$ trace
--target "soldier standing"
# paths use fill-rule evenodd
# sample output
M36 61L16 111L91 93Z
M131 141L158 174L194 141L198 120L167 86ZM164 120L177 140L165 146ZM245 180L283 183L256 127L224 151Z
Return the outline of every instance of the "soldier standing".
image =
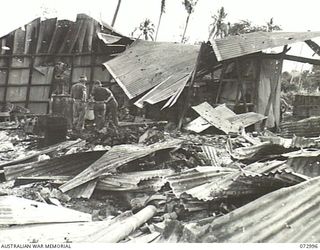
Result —
M79 82L73 85L71 89L71 98L73 98L73 127L78 131L80 131L84 129L85 114L86 113L87 103L86 104L87 98L87 91L86 86L87 78L85 75L81 75L83 76L80 76Z

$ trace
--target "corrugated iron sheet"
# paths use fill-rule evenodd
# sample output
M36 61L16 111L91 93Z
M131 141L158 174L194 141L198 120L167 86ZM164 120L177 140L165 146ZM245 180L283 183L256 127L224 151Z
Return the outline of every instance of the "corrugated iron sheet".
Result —
M301 174L306 175L304 176L315 177L320 176L320 157L295 157L293 158L289 158L286 163L287 166L295 172Z
M220 162L218 157L217 155L216 148L212 146L208 146L204 145L205 146L201 146L201 148L203 152L206 157L206 158L210 159L212 165L218 167L220 166Z
M313 138L307 138L294 136L293 138L284 138L277 136L260 136L259 139L264 142L265 141L271 142L273 144L282 146L286 148L302 148L315 147L319 147L320 145L320 139L319 137Z
M217 106L215 109L209 103L205 102L193 107L192 107L201 117L196 118L196 119L185 126L185 129L196 132L201 132L208 128L208 127L213 126L221 130L227 134L230 133L235 133L239 132L241 128L244 128L256 123L266 118L265 116L252 112L241 114L235 114L231 109L227 108L225 104Z
M72 222L91 221L91 215L66 208L47 204L25 199L12 196L0 196L0 224L3 225L28 224L43 223L66 222Z
M197 199L199 195L192 193L192 189L206 184L215 182L219 179L233 172L238 171L233 169L227 168L215 167L211 166L209 167L199 167L192 169L186 171L181 173L176 174L166 177L166 180L169 182L170 186L176 195L179 196L183 193L193 194Z
M186 233L180 238L180 242L185 241L206 242L241 243L250 243L261 242L265 243L306 242L319 242L320 228L320 220L319 216L320 210L320 177L318 177L291 187L281 189L264 196L219 218L213 219L210 224L202 227L198 227L194 224L189 226L189 237ZM194 236L190 237L190 232Z
M57 18L53 18L40 21L40 17L25 25L27 27L31 25L38 31L35 35L35 41L30 40L28 44L29 48L26 48L26 52L30 52L30 45L33 44L37 53L70 53L76 49L83 53L87 48L91 49L92 42L97 40L98 35L94 33L92 28L96 26L97 33L103 34L106 33L111 34L116 37L124 37L120 33L116 31L109 25L103 22L99 22L93 18L85 14L78 14L75 22L68 20L57 20ZM5 39L8 35L0 37L0 39ZM87 43L83 44L86 37L88 39ZM15 33L18 29L11 32L11 34ZM28 33L23 30L22 29L21 32Z
M109 227L109 222L103 221L94 221L96 222L78 223L56 223L33 225L21 226L17 226L4 229L0 229L1 239L1 243L9 243L13 242L26 243L34 243L35 241L38 243L66 243L70 242L77 243L82 243L89 242L91 236Z
M24 158L4 163L0 165L0 169L2 169L4 167L18 164L23 163L30 161L35 160L35 158L39 156L39 155L46 154L56 151L56 152L62 150L66 149L70 147L78 145L82 143L84 143L84 141L80 139L72 141L67 141L50 146L42 149L38 152L33 153L24 157Z
M107 151L92 151L90 152L82 152L63 156L42 161L21 164L9 166L4 168L5 176L7 180L13 180L19 177L52 176L74 176L80 173L94 162L100 158Z
M96 179L94 179L79 186L73 189L68 191L67 194L69 196L73 198L80 198L89 199L92 195L97 185L98 180Z
M214 109L209 103L205 102L193 107L192 107L197 113L209 123L213 126L219 129L228 134L230 132L238 132L238 128L234 127L231 122L226 119L235 116L235 113L229 109L224 105L220 105Z
M244 34L233 36L229 36L221 39L211 40L212 46L218 60L221 61L242 56L258 52L267 49L286 45L298 42L302 42L316 37L320 37L320 32L256 32L252 33Z
M320 156L320 150L318 149L313 149L309 148L311 149L303 149L299 150L284 154L282 156L290 158L301 157L307 158L310 157L315 157Z
M118 36L110 35L112 34L107 34L99 32L97 32L97 34L98 38L104 42L104 43L108 45L109 44L113 44L121 40L122 37Z
M160 42L151 42L139 40L136 40L125 52L104 64L105 66L129 98L131 99L162 83L160 95L156 94L157 98L162 97L159 99L168 98L182 86L176 82L180 81L182 85L184 81L187 81L188 75L193 71L200 46L170 43ZM182 82L182 76L184 80Z
M127 163L132 161L143 157L153 153L160 150L175 148L180 146L183 141L176 139L171 140L163 142L156 143L148 146L142 145L137 145L127 144L123 145L115 146L94 163L71 180L59 187L64 192L68 191L82 184L94 179L98 177L102 174L116 172L117 168Z
M199 117L195 119L189 123L187 124L183 127L185 130L192 131L198 133L200 133L212 126L212 125L205 120L205 119L200 116Z
M315 53L318 55L320 55L320 46L318 44L311 40L306 40L305 42L314 52Z
M105 242L106 239L108 239L108 232L110 232L110 227L115 224L119 223L133 215L131 212L125 212L115 218L105 221L88 222L76 223L56 223L33 225L16 226L8 228L2 229L0 228L1 239L0 240L2 243L7 242L32 243L36 242L41 243L67 243L72 242L76 243L97 242Z
M154 104L167 99L172 96L174 96L178 94L178 93L182 94L181 93L188 81L191 75L191 71L190 73L179 73L179 72L170 76L165 80L158 85L137 101L134 104L139 107L142 108L144 104L144 102L146 102L150 104ZM173 105L167 104L171 107ZM174 104L175 102L171 103Z
M260 186L259 190L252 184L245 185L238 179L242 176L253 176L258 177L271 172L275 173L284 173L281 175L292 175L284 171L283 170L287 167L284 165L285 161L270 161L272 162L258 163L249 165L242 169L236 169L222 168L217 171L214 167L210 167L199 173L202 168L200 166L197 170L190 171L172 176L166 178L176 195L181 195L182 193L186 193L197 199L207 201L222 198L235 197L243 195L260 193L261 192L271 185ZM301 181L306 180L301 177L297 177L293 173L291 179ZM282 186L286 185L289 183L282 181ZM276 186L271 187L271 191L275 190ZM272 173L270 175L270 179L272 182ZM276 180L272 183L276 183Z
M311 117L299 121L293 122L288 122L280 124L281 134L282 136L286 138L290 138L294 136L305 137L316 137L320 136L320 117Z
M162 177L165 177L173 174L175 172L170 169L162 169L160 170L141 171L126 173L122 173L117 175L113 175L107 176L99 180L97 187L97 189L111 191L136 191L140 190L149 191L155 191L161 188L167 181Z
M231 149L231 143L230 141L227 145L229 146L228 150L231 156L235 159L240 160L251 159L260 153L261 151L269 149L274 151L275 147L271 142L267 141L266 141L255 145L254 145L246 147L240 147L235 149ZM266 156L266 154L262 154L262 156ZM281 154L281 151L278 152Z

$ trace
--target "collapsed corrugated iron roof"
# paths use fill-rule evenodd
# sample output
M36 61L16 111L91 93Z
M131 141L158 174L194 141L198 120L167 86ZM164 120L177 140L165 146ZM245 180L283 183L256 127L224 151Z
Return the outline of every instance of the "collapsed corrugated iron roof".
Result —
M239 208L228 214L218 218L214 218L203 222L191 223L177 231L173 231L168 228L175 236L167 235L164 241L168 241L189 242L216 242L233 243L260 242L269 243L302 242L318 242L320 231L319 222L320 200L319 196L320 184L320 177L319 177L288 188L284 188L268 194L244 206Z
M131 99L151 90L134 103L137 107L142 107L144 102L154 104L172 97L164 107L173 105L181 93L190 77L191 74L195 67L197 55L201 46L172 43L155 42L136 40L126 51L116 58L103 64L112 75L129 98ZM210 41L212 45L200 57L200 62L215 65L220 61L255 53L265 49L277 47L297 42L302 42L320 36L320 32L254 32L254 33L238 35Z
M221 61L238 57L254 53L261 51L265 49L273 48L290 44L298 42L302 42L316 37L320 37L320 32L253 32L253 33L230 36L221 39L211 40L212 46L218 60Z
M109 71L126 94L131 99L157 86L155 93L150 92L139 100L136 105L141 106L144 102L155 103L166 99L173 95L185 86L190 77L190 75L193 70L200 47L196 45L189 45L165 42L153 42L136 40L124 53L112 60L103 64Z
M82 152L74 154L67 155L47 160L28 163L24 163L6 167L4 169L4 173L7 180L12 180L22 176L24 177L45 176L73 176L78 174L89 166L103 155L107 151L93 151L89 152Z
M172 140L161 142L155 143L148 146L140 145L135 145L127 144L119 145L115 146L87 168L72 179L58 188L64 192L65 192L75 188L85 183L95 179L102 174L112 173L116 172L118 167L135 160L151 154L161 150L176 148L180 147L180 146L183 141L178 139L172 139Z

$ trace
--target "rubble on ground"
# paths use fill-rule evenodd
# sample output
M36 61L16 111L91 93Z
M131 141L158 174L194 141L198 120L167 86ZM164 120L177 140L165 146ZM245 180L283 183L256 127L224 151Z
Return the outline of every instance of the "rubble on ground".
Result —
M297 216L302 214L301 221L311 221L320 210L316 191L319 187L320 160L319 137L308 138L300 137L285 138L269 131L255 132L248 132L238 124L239 119L226 119L231 129L221 134L200 133L200 131L184 132L165 129L165 123L151 121L147 123L131 121L118 127L118 131L94 131L89 126L77 140L70 133L67 141L37 149L38 138L19 127L13 130L0 130L1 143L0 158L0 230L2 241L45 242L136 242L140 243L155 242L278 242L317 241L318 228L303 228ZM255 123L261 121L262 116L242 115L242 124L246 124L246 118ZM224 105L216 109L227 109ZM210 117L210 127L214 118ZM294 214L290 214L294 207Z

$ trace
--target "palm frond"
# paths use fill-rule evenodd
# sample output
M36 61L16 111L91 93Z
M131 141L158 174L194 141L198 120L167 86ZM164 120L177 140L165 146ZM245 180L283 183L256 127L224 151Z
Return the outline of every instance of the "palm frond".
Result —
M161 13L165 13L166 1L167 0L161 0Z

